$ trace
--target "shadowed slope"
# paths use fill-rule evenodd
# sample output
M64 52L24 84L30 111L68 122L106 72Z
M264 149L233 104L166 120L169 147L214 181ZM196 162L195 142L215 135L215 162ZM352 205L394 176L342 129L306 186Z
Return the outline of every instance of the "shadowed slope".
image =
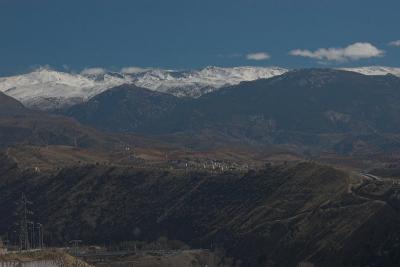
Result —
M213 175L205 173L188 173L171 171L100 166L84 166L64 169L55 175L38 174L34 175L19 171L11 162L1 165L0 207L3 214L7 213L20 192L29 189L28 197L35 202L38 208L37 219L46 222L46 228L53 242L79 238L91 243L102 243L109 240L116 241L139 239L154 240L161 236L182 240L195 246L207 247L211 244L226 248L231 256L242 259L244 266L295 266L301 262L311 262L319 266L345 266L364 265L377 266L398 263L398 259L391 254L396 244L398 215L395 203L391 201L370 199L366 193L362 198L349 192L348 178L346 174L331 168L308 163L291 166L276 166L244 174L228 173ZM3 217L0 221L0 230L12 224L11 217Z

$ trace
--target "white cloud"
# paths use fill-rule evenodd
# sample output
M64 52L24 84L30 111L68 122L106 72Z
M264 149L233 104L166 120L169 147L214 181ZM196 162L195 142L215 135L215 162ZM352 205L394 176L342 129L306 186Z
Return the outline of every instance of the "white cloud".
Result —
M256 53L250 53L246 55L246 59L251 60L255 60L257 61L270 59L270 55L268 53L264 52L258 52Z
M121 69L121 73L127 74L131 74L140 73L147 71L149 69L138 67L125 67Z
M106 70L103 68L86 68L81 71L81 74L86 75L98 75L106 73Z
M314 51L298 49L293 50L288 53L293 56L298 56L312 58L320 60L335 61L341 62L351 60L356 60L384 56L385 51L379 49L373 45L369 43L364 43L358 42L343 48L321 48Z
M400 47L400 40L395 40L397 41L393 41L388 44L391 46Z

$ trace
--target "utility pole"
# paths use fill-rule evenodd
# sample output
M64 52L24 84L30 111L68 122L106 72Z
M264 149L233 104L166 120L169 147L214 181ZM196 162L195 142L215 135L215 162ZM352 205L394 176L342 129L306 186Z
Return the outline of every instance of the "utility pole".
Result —
M69 242L73 244L73 253L75 257L75 266L78 267L78 262L79 264L78 260L77 255L78 257L78 250L79 244L83 241L81 240L72 240Z

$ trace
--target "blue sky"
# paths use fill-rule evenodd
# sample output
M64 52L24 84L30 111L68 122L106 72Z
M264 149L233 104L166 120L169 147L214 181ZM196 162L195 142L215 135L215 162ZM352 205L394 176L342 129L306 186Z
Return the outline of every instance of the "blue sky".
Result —
M400 42L396 43L400 38L400 0L394 0L125 0L0 0L0 76L26 71L41 65L49 65L54 68L76 71L92 67L101 67L114 70L130 66L171 68L175 69L204 67L209 65L226 66L253 65L258 66L268 66L272 65L293 68L331 66L354 66L377 65L400 66Z

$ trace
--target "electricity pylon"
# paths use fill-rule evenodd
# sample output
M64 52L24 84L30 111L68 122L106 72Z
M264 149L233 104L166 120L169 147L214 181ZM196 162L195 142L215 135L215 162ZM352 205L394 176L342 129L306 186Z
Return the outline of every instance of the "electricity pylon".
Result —
M22 194L21 199L18 203L17 201L17 207L16 214L18 218L19 224L18 222L19 228L19 239L20 243L19 246L20 250L29 250L31 246L29 238L28 224L31 223L28 219L31 214L32 216L33 212L32 211L28 209L28 205L32 205L32 202L28 201L25 195L26 194Z

